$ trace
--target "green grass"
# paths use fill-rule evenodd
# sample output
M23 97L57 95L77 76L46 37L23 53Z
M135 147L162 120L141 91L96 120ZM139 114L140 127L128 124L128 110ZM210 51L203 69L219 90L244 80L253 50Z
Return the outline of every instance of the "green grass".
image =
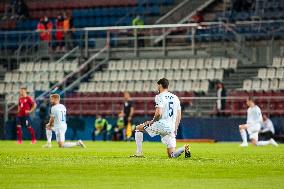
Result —
M182 157L175 159L167 159L164 145L160 143L143 143L143 149L147 157L143 159L129 158L135 149L135 143L117 142L86 142L87 149L76 148L70 149L59 149L54 143L52 149L45 149L41 148L44 142L40 142L35 145L31 145L29 141L25 141L23 145L16 145L14 141L0 141L0 189L13 188L26 188L30 189L37 188L66 188L70 189L89 188L113 188L117 189L122 188L133 188L137 189L152 188L190 188L195 189L204 188L217 189L224 188L228 189L243 188L255 188L259 189L264 188L268 189L284 188L284 145L281 145L277 148L272 146L240 148L237 143L195 144L191 144L192 158L187 160Z

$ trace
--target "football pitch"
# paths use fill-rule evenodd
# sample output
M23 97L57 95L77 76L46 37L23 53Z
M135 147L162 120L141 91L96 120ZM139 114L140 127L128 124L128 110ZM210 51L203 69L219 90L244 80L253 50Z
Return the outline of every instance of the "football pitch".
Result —
M264 147L254 147L240 148L238 143L229 143L201 144L195 143L191 144L192 158L186 159L182 156L177 159L167 159L164 145L160 143L153 143L147 142L143 143L143 150L146 158L129 158L133 153L135 149L135 142L85 142L88 148L84 149L80 148L59 149L54 142L52 149L42 149L43 142L39 142L35 145L31 145L29 141L24 141L23 145L18 145L13 141L0 141L0 189L13 188L27 188L31 189L46 188L66 188L70 189L89 188L117 188L115 189L126 188L140 189L149 188L160 189L171 188L191 188L195 189L204 188L217 189L255 188L259 189L264 188L276 189L284 188L284 144L277 147L270 146ZM178 146L184 145L179 143Z

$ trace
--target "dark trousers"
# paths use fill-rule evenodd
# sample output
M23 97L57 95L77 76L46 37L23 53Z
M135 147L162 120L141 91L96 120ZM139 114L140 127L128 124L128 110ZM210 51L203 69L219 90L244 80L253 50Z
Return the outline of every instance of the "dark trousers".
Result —
M259 135L259 140L262 141L270 140L270 139L274 137L274 134L270 131L266 131L268 132L260 133L259 133L258 137Z

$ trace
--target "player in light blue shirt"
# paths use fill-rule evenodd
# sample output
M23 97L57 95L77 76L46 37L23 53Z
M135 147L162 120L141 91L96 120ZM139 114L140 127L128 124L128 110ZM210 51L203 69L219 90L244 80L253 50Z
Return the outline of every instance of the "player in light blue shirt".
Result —
M249 97L246 102L248 107L247 114L247 120L246 124L243 124L239 125L240 134L243 142L242 142L240 146L242 147L246 147L248 146L247 137L247 131L249 135L249 138L254 146L262 146L271 144L275 146L279 146L278 145L274 139L271 139L267 141L258 141L258 135L260 131L263 120L261 110L254 102L253 98L251 97Z
M173 94L168 91L169 81L164 78L157 81L157 86L159 93L155 98L155 114L153 119L137 126L135 133L135 138L137 147L136 154L130 157L144 157L142 152L143 132L146 132L152 137L159 135L161 136L161 140L167 147L167 154L169 158L175 158L180 156L184 151L186 158L190 157L189 145L187 144L183 147L176 150L176 136L178 128L180 123L181 117L181 109L180 102L177 96Z
M50 95L50 102L52 106L51 110L50 119L48 124L46 124L47 138L48 142L45 147L51 147L52 129L55 133L57 142L59 146L59 147L68 148L76 146L80 146L84 148L85 148L85 146L81 140L79 140L76 142L65 142L65 133L67 129L66 116L67 111L65 106L62 104L60 104L60 96L57 94L54 94Z

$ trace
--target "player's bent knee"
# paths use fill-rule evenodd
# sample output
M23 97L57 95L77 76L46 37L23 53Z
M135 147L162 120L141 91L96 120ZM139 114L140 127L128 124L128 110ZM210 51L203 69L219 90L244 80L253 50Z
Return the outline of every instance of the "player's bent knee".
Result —
M58 142L58 146L61 148L63 148L64 143L62 142Z
M257 146L257 140L253 139L252 138L251 143L255 146Z
M172 154L175 150L175 148L167 148L167 153L169 158L173 158Z
M239 130L242 131L240 130L245 130L246 129L244 125L239 125Z

